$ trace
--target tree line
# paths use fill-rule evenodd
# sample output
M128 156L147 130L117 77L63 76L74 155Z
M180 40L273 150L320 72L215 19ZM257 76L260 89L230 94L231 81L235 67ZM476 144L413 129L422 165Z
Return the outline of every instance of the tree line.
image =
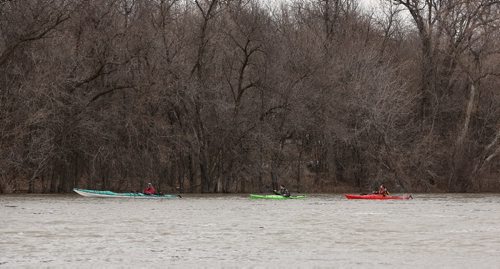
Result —
M324 192L355 190L365 191L382 182L395 191L431 192L500 191L500 0L380 0L381 12L364 11L356 0L292 0L274 4L254 0L0 0L0 194L17 191L40 192L69 192L73 187L136 191L149 181L165 192L267 192L284 183L291 191Z

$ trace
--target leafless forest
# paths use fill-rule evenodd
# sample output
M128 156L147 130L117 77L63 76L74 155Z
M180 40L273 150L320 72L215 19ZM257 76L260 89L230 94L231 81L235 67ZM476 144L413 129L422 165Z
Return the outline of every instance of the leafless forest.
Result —
M428 192L432 191L457 192L500 191L500 0L381 0L382 12L363 11L356 0L292 0L279 4L249 0L0 0L0 193L23 192L69 192L74 187L127 191L140 189L149 181L165 192L268 192L283 182L292 192L332 192L350 190L366 191L383 181L392 191Z

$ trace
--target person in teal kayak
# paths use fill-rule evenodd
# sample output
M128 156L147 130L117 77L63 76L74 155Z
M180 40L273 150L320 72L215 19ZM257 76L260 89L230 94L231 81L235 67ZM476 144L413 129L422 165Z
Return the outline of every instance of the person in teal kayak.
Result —
M157 192L155 188L153 187L151 183L148 183L147 187L144 189L143 193L146 195L153 195L157 194Z
M290 192L287 190L283 184L281 184L280 187L279 191L274 190L274 193L280 195L281 195L285 197L289 197L290 196Z

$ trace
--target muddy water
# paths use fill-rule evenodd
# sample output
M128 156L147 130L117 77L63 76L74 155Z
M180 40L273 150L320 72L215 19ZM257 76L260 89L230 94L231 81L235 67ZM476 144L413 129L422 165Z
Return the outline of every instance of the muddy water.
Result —
M325 267L344 268L500 268L500 195L481 194L473 195L416 194L413 201L374 201L346 200L340 195L316 195L303 200L250 200L245 196L190 196L176 200L145 200L84 198L76 195L58 196L0 196L0 268L145 268L242 267L265 268L287 267L298 268Z

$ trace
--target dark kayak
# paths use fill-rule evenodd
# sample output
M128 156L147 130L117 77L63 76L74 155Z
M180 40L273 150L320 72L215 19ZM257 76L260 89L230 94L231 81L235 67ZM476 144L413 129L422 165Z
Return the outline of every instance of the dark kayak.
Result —
M264 195L254 194L250 194L250 198L253 199L271 199L276 200L295 199L303 199L307 196L302 195L300 196L288 196L288 197L280 195L272 194L274 195Z
M345 194L346 199L359 199L378 200L405 200L412 199L414 198L410 195L395 196L391 195L373 194Z

